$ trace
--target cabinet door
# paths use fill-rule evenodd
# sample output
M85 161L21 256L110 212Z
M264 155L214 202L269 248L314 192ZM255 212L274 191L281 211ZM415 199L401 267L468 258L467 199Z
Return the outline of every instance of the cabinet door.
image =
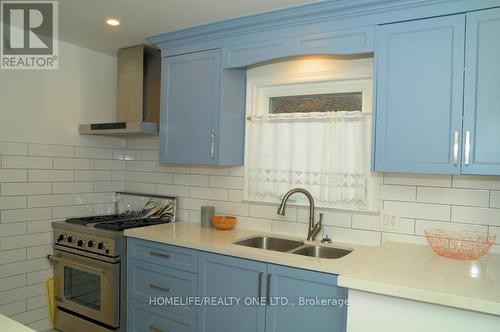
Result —
M297 269L274 265L268 265L269 280L268 287L272 305L268 305L266 311L266 332L302 332L306 331L325 332L345 332L347 307L346 305L347 289L337 287L337 277L334 275ZM325 299L324 305L318 304L316 300ZM287 299L288 303L284 302L280 303L280 298ZM338 305L334 305L336 300Z
M222 299L240 298L239 306L234 302L230 305L200 306L198 318L198 332L212 332L216 331L227 332L231 331L246 332L262 332L265 328L265 306L259 305L245 305L244 298L256 298L263 293L267 264L220 255L199 252L199 271L198 288L200 297L214 297Z
M214 141L218 125L218 113L220 101L220 49L162 58L162 99L160 133L160 161L164 163L181 163L216 164L213 151L216 145Z
M376 55L377 66L376 72L377 92L375 125L374 170L384 172L449 173L460 173L460 138L462 130L464 47L465 39L465 15L448 16L386 25L378 28Z
M500 175L500 46L500 9L491 9L467 14L466 72L465 78L464 133L463 141L464 153L462 168L462 173L469 174Z

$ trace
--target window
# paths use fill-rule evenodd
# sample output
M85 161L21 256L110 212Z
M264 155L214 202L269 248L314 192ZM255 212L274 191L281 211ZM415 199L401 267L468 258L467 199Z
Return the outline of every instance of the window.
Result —
M257 79L249 75L247 86L247 120L245 179L245 198L250 201L267 202L279 202L286 192L296 186L309 190L315 199L317 205L323 207L362 210L378 210L378 178L370 173L369 164L370 159L372 84L370 75L353 75L322 72L316 75L284 77L276 76ZM302 204L302 198L297 194L296 203Z

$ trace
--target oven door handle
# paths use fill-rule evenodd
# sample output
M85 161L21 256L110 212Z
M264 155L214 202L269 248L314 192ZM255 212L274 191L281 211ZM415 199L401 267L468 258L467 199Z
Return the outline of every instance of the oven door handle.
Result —
M104 275L107 273L105 269L99 269L89 265L77 262L63 258L52 255L47 256L50 262L54 264L59 262L62 263L66 264L71 265L96 272L100 274Z

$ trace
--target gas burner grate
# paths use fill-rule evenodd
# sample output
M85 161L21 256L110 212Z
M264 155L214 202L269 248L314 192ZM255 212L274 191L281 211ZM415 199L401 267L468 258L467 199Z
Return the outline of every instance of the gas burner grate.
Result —
M168 223L171 221L163 219L155 218L140 218L138 219L133 219L123 220L104 222L99 223L95 225L95 228L108 229L106 230L122 231L127 229L134 228L149 226L154 225Z

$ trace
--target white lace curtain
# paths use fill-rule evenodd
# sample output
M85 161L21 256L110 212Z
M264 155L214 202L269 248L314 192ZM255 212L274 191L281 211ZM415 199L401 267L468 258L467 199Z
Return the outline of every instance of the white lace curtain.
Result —
M367 207L367 179L369 172L367 138L367 116L360 112L325 112L317 113L269 114L252 116L249 127L249 136L247 160L247 194L249 200L262 201L278 201L290 188L301 187L310 191L318 205L345 207Z

